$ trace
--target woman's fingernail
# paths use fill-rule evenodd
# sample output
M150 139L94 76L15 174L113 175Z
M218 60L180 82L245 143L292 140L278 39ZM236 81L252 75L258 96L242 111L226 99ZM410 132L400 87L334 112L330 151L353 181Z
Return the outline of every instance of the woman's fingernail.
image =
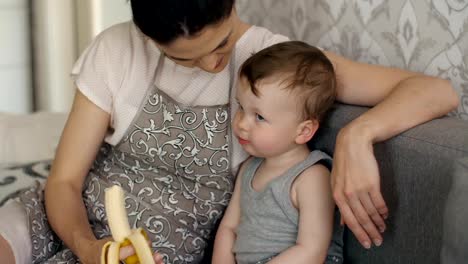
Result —
M375 241L374 239L374 244L379 247L380 245L381 247L382 241L378 239L377 239Z
M385 227L380 227L379 229L381 233L384 233L385 229Z
M370 242L366 241L367 242L363 242L365 243L363 244L366 249L370 249L371 245Z

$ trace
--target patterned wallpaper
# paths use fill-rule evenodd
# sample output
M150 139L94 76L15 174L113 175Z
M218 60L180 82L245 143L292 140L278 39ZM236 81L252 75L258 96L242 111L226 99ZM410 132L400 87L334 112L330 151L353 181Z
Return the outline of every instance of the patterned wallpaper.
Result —
M359 61L403 68L451 80L461 99L460 107L450 114L468 121L468 0L309 0L237 0L238 14L245 20L256 25L264 26L275 32L284 34L293 39L300 39Z

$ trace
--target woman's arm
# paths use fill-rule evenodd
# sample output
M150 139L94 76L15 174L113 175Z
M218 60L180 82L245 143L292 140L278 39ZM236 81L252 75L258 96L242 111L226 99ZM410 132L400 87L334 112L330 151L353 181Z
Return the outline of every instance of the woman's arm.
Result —
M332 198L330 182L330 172L323 165L314 165L302 173L295 181L291 189L291 194L293 203L299 211L299 225L297 241L295 245L282 252L268 263L270 264L293 263L297 264L324 263L331 240L333 225L333 221L334 203Z
M86 209L83 202L82 193L84 181L101 145L109 127L110 115L90 101L77 89L72 108L62 134L55 158L45 187L45 200L47 217L52 228L64 242L79 258L82 264L99 264L103 245L113 238L96 239L89 224ZM120 248L120 261L136 253L131 245ZM153 257L156 264L163 264L162 255L155 252Z
M241 181L240 179L243 172L243 165L240 169L236 179L235 187L231 199L220 224L217 231L215 241L213 252L212 263L215 264L235 264L236 262L233 250L234 245L236 237L236 230L238 225L240 221L240 197Z
M398 69L360 63L349 60L330 52L324 52L334 65L338 80L338 100L345 103L361 105L374 107L350 123L339 132L334 153L334 164L332 172L332 185L334 198L341 212L344 222L352 231L364 247L369 248L372 242L379 246L382 242L382 237L379 233L385 231L385 224L383 220L389 213L380 191L380 179L372 145L377 142L385 140L417 125L446 114L458 106L458 98L449 81L416 73Z
M63 131L52 168L45 189L45 201L48 220L53 229L71 250L85 263L99 263L100 259L91 259L85 255L91 246L96 246L97 241L89 225L86 211L82 197L83 184L93 161L102 142L109 125L110 115L89 101L81 92L77 90L69 117Z

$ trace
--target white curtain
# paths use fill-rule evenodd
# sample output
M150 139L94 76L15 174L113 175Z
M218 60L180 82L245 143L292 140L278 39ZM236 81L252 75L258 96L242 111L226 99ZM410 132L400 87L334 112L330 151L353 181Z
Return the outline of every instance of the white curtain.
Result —
M34 84L35 106L37 111L65 112L69 110L74 92L74 88L69 75L72 66L77 56L77 41L76 36L74 0L32 0L33 20L33 34L34 72L35 86Z
M0 112L7 112L26 113L32 110L32 75L31 70L30 33L29 5L27 0L0 0Z
M73 65L78 56L96 35L109 26L116 23L130 19L130 8L126 0L32 0L33 15L34 57L35 94L36 110L40 111L67 112L70 108L75 88L70 78L70 72Z

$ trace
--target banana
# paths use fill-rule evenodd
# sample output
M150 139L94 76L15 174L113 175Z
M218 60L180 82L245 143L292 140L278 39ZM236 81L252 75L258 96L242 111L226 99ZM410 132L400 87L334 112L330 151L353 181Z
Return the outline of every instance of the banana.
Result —
M119 258L120 248L130 244L134 247L136 254L125 259L125 264L154 264L153 255L148 243L149 240L144 230L141 228L131 230L129 225L125 206L123 189L119 186L115 185L105 190L105 207L109 225L112 235L114 241L107 242L103 247L101 255L101 264L119 264Z

